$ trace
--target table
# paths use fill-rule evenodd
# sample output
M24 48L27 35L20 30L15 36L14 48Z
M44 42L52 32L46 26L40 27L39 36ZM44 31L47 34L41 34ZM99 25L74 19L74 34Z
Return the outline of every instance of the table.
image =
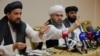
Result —
M52 56L100 56L100 47L96 50L88 50L88 51L87 55L86 53L80 54L75 52L71 52L71 53L67 51L64 51L62 52L62 50L54 49L54 53L55 52ZM62 53L60 54L61 51Z

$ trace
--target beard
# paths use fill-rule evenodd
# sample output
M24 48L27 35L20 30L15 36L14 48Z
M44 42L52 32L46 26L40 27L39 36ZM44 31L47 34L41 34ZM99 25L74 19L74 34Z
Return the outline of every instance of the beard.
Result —
M21 21L18 23L17 23L13 21L9 21L12 26L12 27L14 30L18 30L19 29L21 25Z
M52 23L56 28L61 29L62 27L62 21L58 23L53 20L51 20Z
M74 23L75 22L77 17L75 16L72 18L68 16L68 20L72 23Z

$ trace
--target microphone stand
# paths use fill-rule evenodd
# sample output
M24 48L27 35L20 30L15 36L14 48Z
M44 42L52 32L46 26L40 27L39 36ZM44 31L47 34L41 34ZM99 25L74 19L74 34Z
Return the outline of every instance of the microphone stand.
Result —
M87 46L85 42L87 41L84 40L82 41L85 49L87 49ZM85 53L87 53L87 50L85 50Z
M66 50L68 49L68 45L67 44L68 40L66 39L64 39L65 43L66 46L62 48L64 49L58 54L61 54Z
M67 50L68 48L68 38L66 39L65 37L64 41L65 39L65 45L66 45L63 49L59 54L61 54L65 51L68 51L71 56L71 50Z

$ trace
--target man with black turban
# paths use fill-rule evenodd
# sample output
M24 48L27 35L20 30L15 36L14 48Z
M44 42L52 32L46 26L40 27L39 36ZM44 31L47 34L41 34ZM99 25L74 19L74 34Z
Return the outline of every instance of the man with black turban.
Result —
M77 17L78 8L75 6L70 6L65 8L66 16L65 20L63 21L66 27L70 27L72 25L74 25L72 24L76 21ZM80 48L76 48L79 47L83 46L82 45L82 44L79 38L79 35L82 31L83 33L83 28L81 26L81 25L71 33L71 37L70 38L75 40L76 42L77 40L77 45L75 46L75 50L80 51L78 52L82 53Z
M22 9L23 7L21 2L19 1L16 1L9 3L4 9L5 16L0 20L0 55L3 56L13 56L15 49L19 49L18 50L20 54L25 54L26 46L25 42L26 44L26 37L25 39L26 36L31 40L34 42L39 42L40 40L40 36L41 38L43 34L48 28L48 26L45 26L41 27L41 28L40 32L34 31L28 24L23 22L21 19Z

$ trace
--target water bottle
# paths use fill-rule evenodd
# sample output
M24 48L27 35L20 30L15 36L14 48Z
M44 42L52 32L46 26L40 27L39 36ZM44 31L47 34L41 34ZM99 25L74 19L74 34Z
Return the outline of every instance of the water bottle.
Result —
M43 51L42 56L47 56L47 52L46 41L45 35L44 33L43 40L42 51L42 53Z
M16 49L15 52L15 56L20 56L19 51L18 53L18 49Z

